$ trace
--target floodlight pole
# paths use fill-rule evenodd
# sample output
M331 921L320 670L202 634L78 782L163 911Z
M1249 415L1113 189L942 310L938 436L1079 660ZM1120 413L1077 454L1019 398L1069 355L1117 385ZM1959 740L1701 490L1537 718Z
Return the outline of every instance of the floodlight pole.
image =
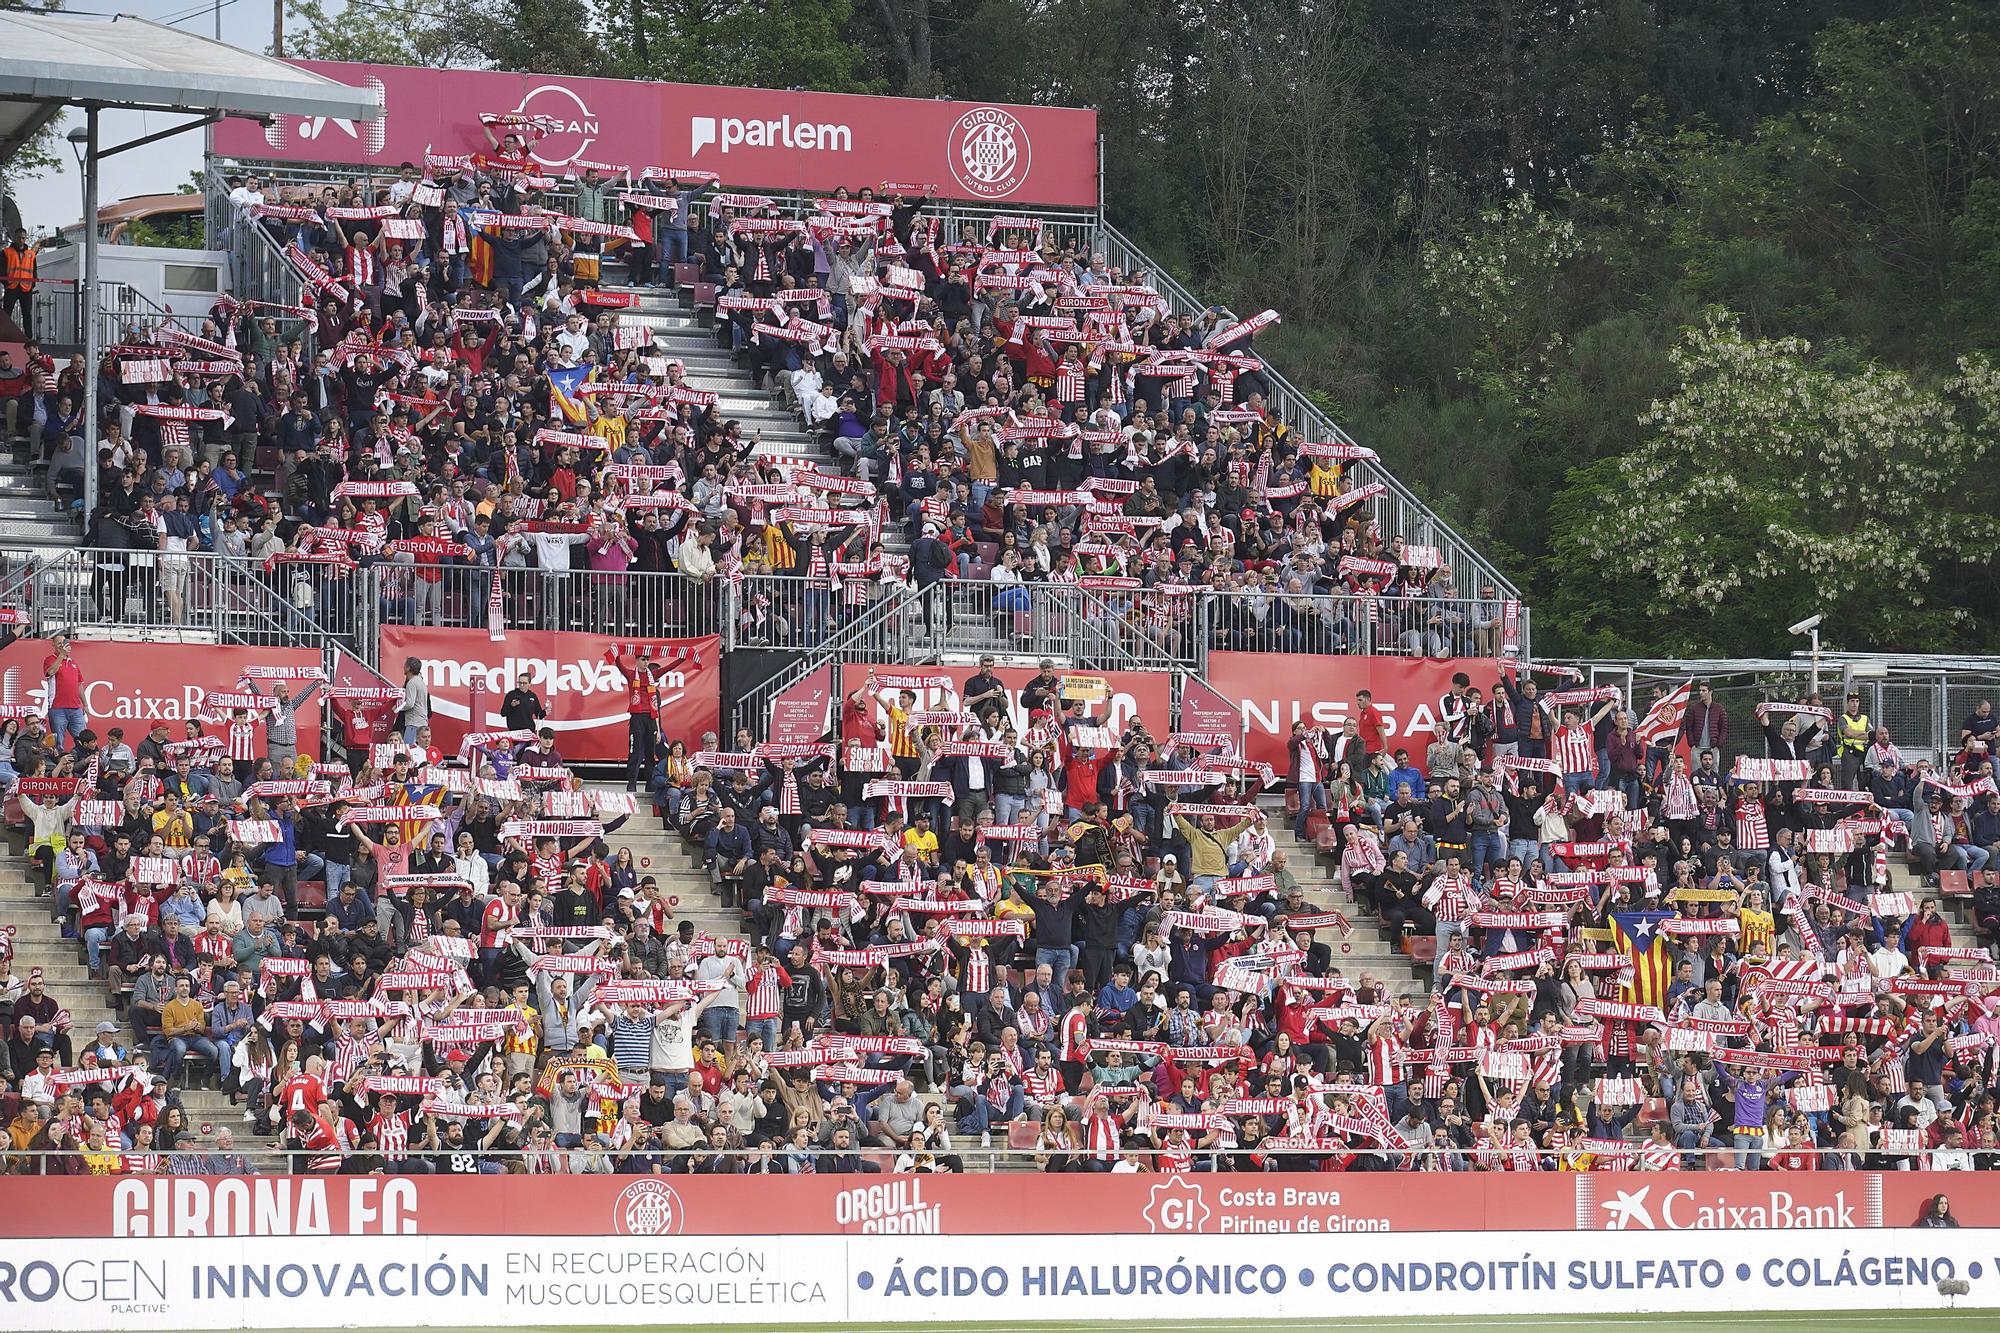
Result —
M85 106L86 144L83 164L84 188L84 256L80 310L84 356L84 395L85 451L83 488L84 518L86 529L95 514L98 496L99 401L98 392L102 354L98 328L99 293L98 288L98 106Z

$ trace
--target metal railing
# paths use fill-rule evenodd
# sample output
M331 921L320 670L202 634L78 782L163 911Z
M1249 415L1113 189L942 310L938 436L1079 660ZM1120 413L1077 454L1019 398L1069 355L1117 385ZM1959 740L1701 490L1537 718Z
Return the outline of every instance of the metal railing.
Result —
M107 347L126 341L133 330L171 323L192 333L199 331L200 317L176 314L160 306L141 291L123 282L99 279L97 321L99 345ZM74 279L41 279L31 300L35 336L46 348L81 348L83 344L80 303L81 283Z
M483 1174L618 1174L628 1158L642 1154L659 1162L669 1174L716 1174L718 1163L732 1163L726 1174L892 1173L911 1150L864 1143L845 1151L820 1145L675 1149L642 1140L620 1147L596 1144L594 1133L578 1146L482 1147L472 1142L432 1149L412 1147L408 1157L381 1161L386 1174L428 1174L441 1157L471 1158ZM1305 1147L1241 1139L1236 1146L1191 1148L1171 1153L1150 1145L1125 1145L1118 1155L1154 1170L1169 1170L1180 1160L1197 1172L1238 1169L1233 1161L1245 1153L1280 1159L1341 1159L1355 1153L1419 1170L1460 1172L1581 1170L1580 1157L1616 1157L1640 1171L1663 1169L1638 1156L1646 1139L1602 1140L1561 1147L1536 1144L1520 1154L1506 1145L1383 1147L1376 1145ZM304 1163L316 1153L289 1150L254 1137L221 1151L208 1142L139 1154L129 1149L27 1148L0 1153L0 1175L69 1174L56 1159L118 1160L110 1174L311 1176ZM1671 1146L1680 1166L1711 1170L1989 1170L2000 1164L2000 1149L1849 1150L1807 1143L1777 1147ZM952 1130L949 1145L923 1151L924 1171L957 1170L970 1175L1077 1170L1087 1151L1082 1143L1052 1151L1033 1146L985 1145L978 1134ZM1773 1158L1812 1158L1811 1166L1777 1166ZM1006 1131L1006 1122L995 1122L994 1137ZM1084 1098L1071 1099L1080 1113Z
M1356 465L1359 480L1384 484L1388 493L1376 501L1378 519L1385 538L1400 535L1411 543L1437 546L1450 564L1461 588L1474 593L1484 584L1491 584L1502 597L1518 600L1520 594L1510 580L1382 464L1365 462ZM1198 319L1209 307L1109 223L1103 225L1097 247L1111 264L1129 271L1140 269L1183 319ZM1271 388L1267 406L1294 430L1320 442L1357 443L1305 395L1268 364L1260 372Z
M1503 647L1503 604L1497 600L1420 596L1405 598L1208 589L1200 594L1195 617L1199 638L1205 651L1275 652L1320 655L1392 655L1446 657L1500 655ZM1528 656L1528 631L1524 621L1519 631L1519 654Z
M937 219L943 240L956 241L964 227L976 227L984 240L989 218L1029 214L1044 221L1043 237L1059 245L1088 249L1099 221L1095 211L1034 206L1018 203L989 204L935 198L924 207L923 216ZM212 160L207 179L211 211L218 194L225 202L229 192L221 175L254 172L262 181L281 187L310 187L314 193L326 185L352 184L371 201L396 181L397 175L359 164L307 164L246 159ZM751 182L731 180L726 189L760 194L772 199L777 213L790 219L815 213L814 201L832 195L826 190L765 189ZM574 212L576 183L555 175L556 184L540 197L545 207ZM697 198L695 208L706 217L711 207L704 198ZM216 234L211 212L211 239Z
M503 622L509 630L576 631L673 639L721 635L724 647L796 650L801 663L738 703L754 727L776 692L826 662L912 663L947 656L1055 654L1084 669L1205 672L1210 651L1492 657L1501 649L1497 602L1424 597L1397 599L1206 590L1171 597L1152 590L1095 590L1062 583L999 584L977 579L948 580L927 591L877 583L865 604L794 575L749 575L739 581L690 579L675 572L500 567ZM189 551L82 548L0 550L0 603L26 608L32 633L87 624L208 637L220 642L277 646L338 646L375 667L384 624L487 629L494 569L464 564L418 565L380 559L348 569Z
M347 640L315 614L315 607L294 601L295 589L257 560L207 553L88 548L58 549L0 550L0 599L29 613L23 632L36 636L79 627L114 627L162 639L188 639L255 646L320 648Z
M228 253L230 274L229 293L239 300L268 302L284 305L299 305L304 288L300 275L285 257L279 243L257 219L238 218L222 178L211 163L206 173L206 203L205 220L208 248ZM312 329L302 330L308 356L313 352Z

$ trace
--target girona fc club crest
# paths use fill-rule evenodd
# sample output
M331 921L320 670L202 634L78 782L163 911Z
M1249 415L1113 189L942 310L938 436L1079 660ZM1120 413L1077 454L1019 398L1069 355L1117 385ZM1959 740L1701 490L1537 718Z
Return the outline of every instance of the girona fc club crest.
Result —
M617 1234L644 1237L681 1234L685 1222L681 1199L670 1186L653 1179L643 1179L628 1186L617 1196L613 1208L613 1226Z
M1025 128L1015 116L1001 108L973 107L954 121L948 135L946 157L955 179L969 193L977 198L996 199L1012 196L1024 185L1031 169L1032 146Z

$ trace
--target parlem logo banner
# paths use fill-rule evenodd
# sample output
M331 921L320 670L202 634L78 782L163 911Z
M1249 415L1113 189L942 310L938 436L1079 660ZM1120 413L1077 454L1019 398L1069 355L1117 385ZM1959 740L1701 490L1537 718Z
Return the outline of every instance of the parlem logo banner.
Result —
M982 202L1092 209L1098 202L1097 114L1094 110L804 92L299 60L302 68L382 96L384 118L361 124L280 115L268 128L246 120L226 120L212 129L215 154L252 161L351 164L390 169L432 154L457 155L491 151L480 116L513 113L530 117L546 131L529 146L532 156L553 175L580 161L715 171L727 190L829 192L895 182L930 184L944 197Z

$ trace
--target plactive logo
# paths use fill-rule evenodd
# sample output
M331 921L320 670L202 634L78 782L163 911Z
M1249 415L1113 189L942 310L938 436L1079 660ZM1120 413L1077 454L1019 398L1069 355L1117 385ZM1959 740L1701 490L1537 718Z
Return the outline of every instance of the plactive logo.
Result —
M1156 1233L1183 1233L1200 1232L1210 1216L1201 1188L1176 1173L1151 1186L1149 1201L1142 1213L1150 1231Z
M613 1225L617 1234L644 1237L680 1234L685 1223L681 1200L670 1186L653 1179L644 1179L629 1185L618 1195L613 1207Z
M1024 125L1012 114L998 107L976 107L964 113L953 124L948 135L946 157L956 181L969 192L978 198L1003 198L1015 194L1024 184L1032 166L1032 146Z

